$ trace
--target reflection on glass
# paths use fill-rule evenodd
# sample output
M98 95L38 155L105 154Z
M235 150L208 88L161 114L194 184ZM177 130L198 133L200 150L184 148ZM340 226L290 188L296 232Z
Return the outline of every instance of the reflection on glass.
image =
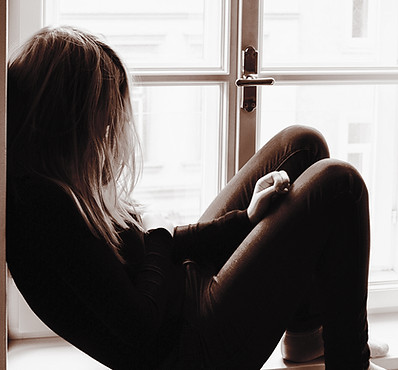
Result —
M363 172L363 153L354 153L352 152L347 154L347 161L353 165L359 172Z
M157 211L164 213L179 224L195 222L217 193L218 185L220 110L220 85L192 86L180 85L182 86L147 86L135 87L132 92L136 126L142 142L144 167L143 176L136 189L134 195L137 200L145 205L155 206Z
M348 126L348 143L352 144L356 143L358 144L363 143L363 144L372 142L372 124L368 122L366 123L349 123Z
M395 254L398 228L393 216L396 209L396 200L398 157L398 114L395 104L398 100L398 85L335 85L323 86L317 85L303 86L282 86L262 87L261 92L261 121L259 129L259 145L263 144L281 129L292 124L302 124L317 128L325 137L329 145L332 157L349 162L360 171L369 189L372 232L372 245L377 247L372 249L372 270L387 270L391 269L397 256Z
M224 36L222 26L224 16L223 12L225 0L125 0L55 0L46 2L45 24L50 25L72 25L94 33L104 35L108 43L118 51L127 65L134 69L167 68L195 68L218 69L222 68L222 57L224 45Z
M352 37L367 37L368 27L368 9L369 7L368 0L352 0Z
M262 0L262 38L262 59L261 63L262 69L298 66L349 66L353 67L364 66L397 66L398 56L398 23L395 18L398 13L398 2L394 0L278 0Z

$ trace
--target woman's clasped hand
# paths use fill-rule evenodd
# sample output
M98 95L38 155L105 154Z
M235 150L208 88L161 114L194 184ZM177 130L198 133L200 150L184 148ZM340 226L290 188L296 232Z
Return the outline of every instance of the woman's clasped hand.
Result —
M271 200L280 195L288 194L290 187L290 180L288 174L283 170L280 171L273 171L260 178L256 183L251 201L247 210L248 217L252 224L257 224L265 215L269 207Z

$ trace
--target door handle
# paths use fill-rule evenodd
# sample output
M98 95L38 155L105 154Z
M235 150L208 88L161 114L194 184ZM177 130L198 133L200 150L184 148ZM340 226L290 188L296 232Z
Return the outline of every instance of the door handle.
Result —
M270 77L264 78L257 78L257 76L252 74L248 74L250 75L245 76L242 78L237 79L235 83L237 87L238 86L243 86L247 87L251 86L272 85L275 83L275 79Z
M258 52L253 46L249 46L244 50L242 52L242 78L237 79L235 82L236 86L243 88L242 97L241 108L248 112L252 111L256 108L257 102L257 86L266 85L272 85L276 82L272 77L264 78L258 78L257 70L258 58Z

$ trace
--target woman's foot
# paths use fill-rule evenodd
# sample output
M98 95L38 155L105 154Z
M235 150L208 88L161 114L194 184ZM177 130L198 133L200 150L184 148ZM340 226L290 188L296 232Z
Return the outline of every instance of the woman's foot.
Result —
M294 362L308 362L324 355L324 347L322 335L322 327L304 332L296 332L286 331L282 339L281 350L283 359ZM389 349L388 344L370 339L368 343L370 351L370 357L373 358L383 357L388 353ZM383 369L373 364L374 368L370 367L370 370Z
M387 343L385 343L371 339L369 339L368 342L369 347L370 351L370 357L372 358L376 358L385 356L388 352L389 351L389 347Z
M379 366L371 362L370 362L368 370L386 370L386 369Z

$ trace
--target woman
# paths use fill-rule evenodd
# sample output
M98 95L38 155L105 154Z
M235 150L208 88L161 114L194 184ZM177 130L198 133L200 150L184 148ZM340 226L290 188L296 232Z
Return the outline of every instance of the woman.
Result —
M131 123L131 112L127 73L114 51L95 37L72 28L43 29L31 39L9 65L8 118L7 262L16 284L36 314L58 334L97 360L114 369L259 369L271 354L286 328L304 332L323 327L326 369L375 369L369 362L366 309L369 243L368 202L366 186L357 171L348 164L330 159L325 141L317 131L303 127L292 127L281 132L259 151L230 182L209 207L197 224L177 227L156 216L140 215L130 198L136 172L134 150L139 146Z

